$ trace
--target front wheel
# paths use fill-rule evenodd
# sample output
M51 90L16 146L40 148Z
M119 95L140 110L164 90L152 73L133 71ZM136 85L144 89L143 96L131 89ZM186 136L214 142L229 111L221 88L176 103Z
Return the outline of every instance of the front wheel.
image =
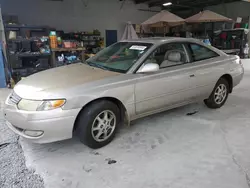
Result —
M98 101L93 103L85 108L81 113L78 119L76 131L80 139L80 141L91 148L95 149L100 148L108 144L112 141L115 136L116 131L118 126L120 123L120 113L119 109L117 105L109 101L104 100L102 101Z
M209 98L204 101L207 107L214 109L216 109L222 107L225 103L228 97L229 93L229 85L227 80L223 78L220 78L215 87Z

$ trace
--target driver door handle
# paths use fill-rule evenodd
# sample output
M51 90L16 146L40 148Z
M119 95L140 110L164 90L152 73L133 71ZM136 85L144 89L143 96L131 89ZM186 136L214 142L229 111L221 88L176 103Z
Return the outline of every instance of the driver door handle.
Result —
M194 74L192 74L188 76L192 77L196 77L195 76Z

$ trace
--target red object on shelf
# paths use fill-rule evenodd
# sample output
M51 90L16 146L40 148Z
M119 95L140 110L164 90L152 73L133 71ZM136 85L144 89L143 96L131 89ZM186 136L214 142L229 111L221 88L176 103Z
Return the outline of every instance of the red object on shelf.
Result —
M63 44L64 48L76 48L77 46L76 42L72 41L63 41Z
M228 33L224 32L222 34L221 32L220 38L226 40L227 38L227 34Z
M235 26L235 28L241 28L241 24L240 23L236 23Z
M63 44L64 48L71 48L71 44L70 41L64 41Z
M76 42L72 42L71 46L72 44L72 48L76 48L77 46Z
M235 47L235 41L232 40L231 43L231 48L234 49Z

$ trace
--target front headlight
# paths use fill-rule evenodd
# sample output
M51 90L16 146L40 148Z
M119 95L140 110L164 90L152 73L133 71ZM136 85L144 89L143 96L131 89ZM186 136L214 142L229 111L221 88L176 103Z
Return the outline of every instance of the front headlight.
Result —
M18 109L28 111L44 111L51 110L62 107L65 104L66 100L61 100L63 99L58 100L54 100L38 101L22 99L17 105Z
M53 100L43 101L41 105L37 108L37 111L42 111L51 110L62 107L65 103L66 101L67 100L62 100L62 99L60 100Z

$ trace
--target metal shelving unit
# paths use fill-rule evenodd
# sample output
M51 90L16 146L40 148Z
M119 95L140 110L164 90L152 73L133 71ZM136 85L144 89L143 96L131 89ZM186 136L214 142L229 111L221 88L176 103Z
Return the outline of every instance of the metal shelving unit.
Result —
M12 74L13 79L17 82L23 77L29 76L31 74L47 69L51 67L51 53L49 52L41 53L39 50L35 51L31 50L31 44L36 42L40 40L42 36L48 36L50 28L41 26L20 25L12 24L4 24L5 31L7 48L7 55L9 68ZM9 38L11 32L14 32L16 37L14 38ZM30 47L24 50L23 46L25 44ZM49 42L49 38L47 42L48 46L50 52ZM22 49L18 48L22 45Z

